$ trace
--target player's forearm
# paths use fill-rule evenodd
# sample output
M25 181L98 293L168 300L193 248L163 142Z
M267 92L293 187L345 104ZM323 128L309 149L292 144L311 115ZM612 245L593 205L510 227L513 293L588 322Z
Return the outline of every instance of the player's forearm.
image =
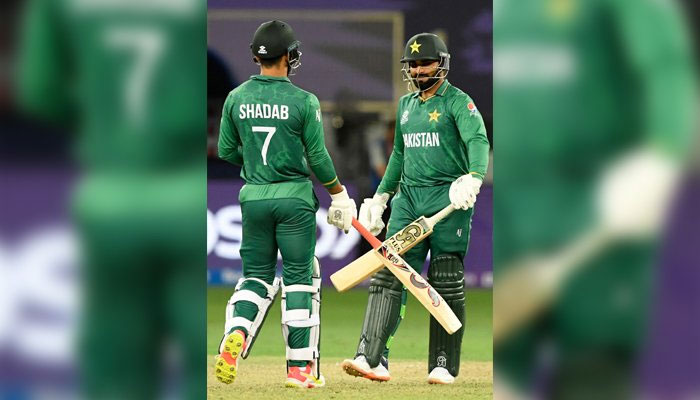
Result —
M697 117L697 103L698 95L692 44L684 27L685 23L681 8L670 2L662 2L644 1L629 7L623 2L618 4L616 9L623 45L631 67L636 73L636 84L642 89L640 93L642 97L641 128L648 142L654 147L663 151L668 155L681 160L689 154ZM653 30L647 29L651 25L655 26ZM640 24L643 19L646 23Z
M231 118L232 97L229 95L223 108L218 141L218 152L219 158L239 166L243 164L243 152L240 139L235 126Z
M308 154L308 161L311 169L318 180L328 189L332 188L339 183L334 166L328 152L324 150L315 154Z
M324 143L323 132L319 122L312 118L306 121L312 128L306 129L303 134L303 138L308 164L317 179L328 189L338 183L336 172L332 161L326 148Z
M651 66L647 68L642 79L647 80L642 84L646 87L645 100L644 125L645 135L651 145L680 160L684 159L689 153L697 119L696 113L697 95L696 82L692 70L692 65L686 56L678 54L664 64Z
M398 187L401 176L403 161L403 155L394 151L391 156L384 176L377 190L378 193L387 193L393 195L396 191Z
M218 154L220 159L227 161L231 163L239 166L243 165L243 159L242 152L240 146L232 147L225 147L219 146Z
M343 191L344 189L339 180L336 179L334 184L332 186L328 187L326 187L328 191L331 195L337 194Z
M467 147L469 162L468 171L472 174L482 179L485 177L487 171L489 158L489 145L488 140L485 135L480 135L473 138L468 142Z
M63 57L61 35L57 33L57 22L52 2L40 1L31 1L27 6L24 17L24 22L20 36L17 73L15 77L16 101L19 108L31 116L41 118L53 123L66 124L72 123L74 115L73 110L74 103L69 90L68 68Z

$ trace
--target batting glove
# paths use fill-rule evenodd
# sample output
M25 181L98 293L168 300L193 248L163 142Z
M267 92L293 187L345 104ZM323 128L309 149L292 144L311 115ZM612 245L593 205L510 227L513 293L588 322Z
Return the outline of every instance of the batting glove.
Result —
M387 203L390 197L388 193L380 193L373 195L373 198L366 198L361 206L359 216L359 221L363 226L369 230L372 235L378 235L384 229L385 225L382 219L383 212L387 207Z
M352 223L352 218L357 218L357 211L355 201L350 198L345 187L343 185L343 190L336 194L331 194L332 201L328 211L327 220L328 223L337 227L347 233L348 233Z
M468 174L460 177L451 184L449 191L449 198L452 205L457 209L463 209L465 210L474 206L476 199L481 187L482 181L470 174Z

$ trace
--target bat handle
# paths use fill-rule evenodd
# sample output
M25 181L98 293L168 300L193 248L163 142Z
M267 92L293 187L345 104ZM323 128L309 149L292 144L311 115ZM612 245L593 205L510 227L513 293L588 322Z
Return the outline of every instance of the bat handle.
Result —
M453 212L455 210L454 205L450 204L444 208L440 211L427 219L427 221L431 229L436 224Z
M354 217L352 220L352 226L371 244L373 248L378 249L383 243L380 241L373 235Z

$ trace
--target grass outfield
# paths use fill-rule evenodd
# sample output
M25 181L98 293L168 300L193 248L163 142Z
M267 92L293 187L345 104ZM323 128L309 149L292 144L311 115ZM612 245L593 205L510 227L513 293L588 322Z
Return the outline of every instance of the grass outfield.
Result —
M327 381L326 387L315 393L308 391L296 394L293 389L285 389L283 383L286 375L284 355L285 348L281 333L279 295L273 304L249 358L241 361L239 376L233 385L224 385L214 379L212 369L213 357L217 352L223 329L225 305L232 292L232 287L213 287L208 290L208 326L207 339L208 367L207 373L208 399L279 398L314 398L353 399L370 394L383 400L425 397L438 394L444 398L492 399L492 340L491 327L492 305L490 290L467 290L466 329L462 346L462 363L459 377L454 385L438 386L426 384L428 345L428 312L409 294L406 314L392 345L390 360L391 381L387 383L376 383L345 375L339 366L343 359L353 357L358 342L367 299L367 289L357 289L341 294L329 287L324 287L322 294L321 357L322 371Z

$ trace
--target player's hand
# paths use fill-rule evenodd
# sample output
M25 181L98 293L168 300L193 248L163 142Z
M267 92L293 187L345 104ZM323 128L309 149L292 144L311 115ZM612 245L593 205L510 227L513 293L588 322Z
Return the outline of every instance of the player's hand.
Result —
M331 194L332 201L328 211L327 222L341 229L346 233L348 233L352 223L352 218L357 218L357 211L355 201L350 198L344 186L343 185L343 190L336 194Z
M460 177L451 184L449 191L449 198L452 205L457 209L463 209L465 210L474 206L476 199L476 197L479 193L482 181L470 174L468 174Z
M389 199L389 193L382 193L380 194L376 194L371 198L366 198L361 206L359 216L359 221L363 226L369 230L372 235L378 235L385 226L382 217L384 211L387 207L387 203Z
M600 223L607 232L621 239L646 237L656 234L662 228L680 176L679 167L675 161L659 151L651 148L636 149L614 161L603 173L598 186L597 201Z

